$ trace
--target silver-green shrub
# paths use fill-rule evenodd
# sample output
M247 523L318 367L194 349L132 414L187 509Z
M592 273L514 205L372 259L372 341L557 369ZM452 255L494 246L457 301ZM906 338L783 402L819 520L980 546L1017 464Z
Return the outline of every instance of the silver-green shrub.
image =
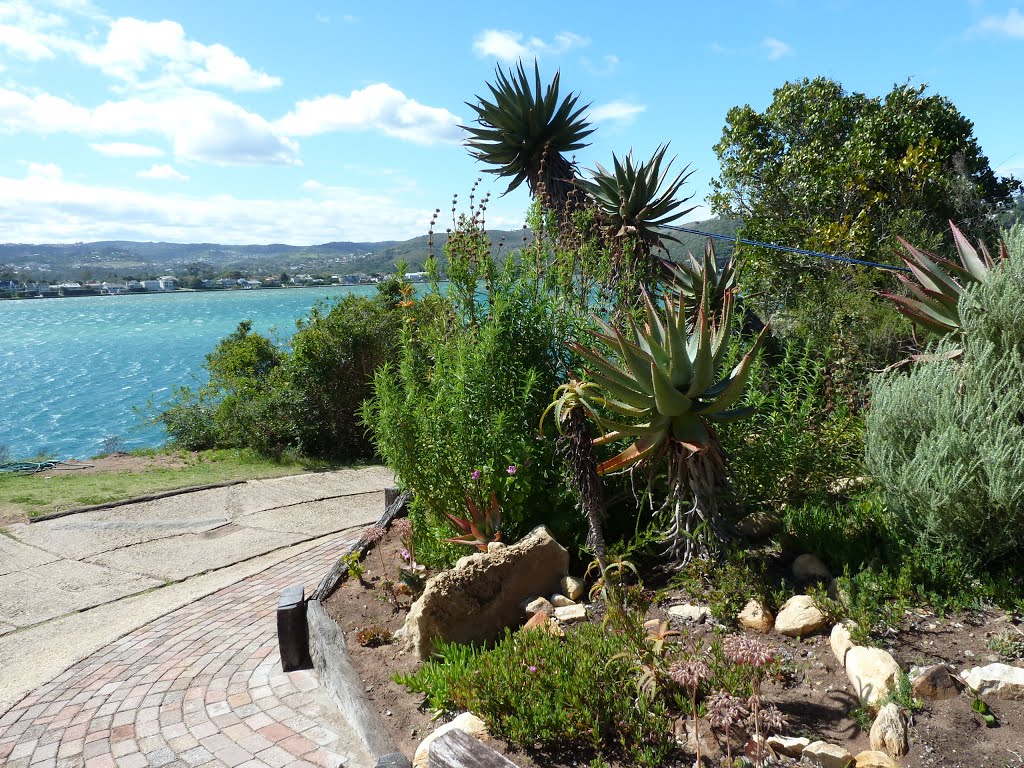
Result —
M872 400L866 423L866 464L886 492L890 507L912 542L937 555L959 555L979 567L990 567L1013 558L1024 544L1024 301L1024 259L1012 257L994 270L989 280L972 288L959 304L964 324L961 356L949 358L957 347L946 339L930 350L930 361L917 362L907 373L894 372L874 377Z
M1018 221L1008 231L1004 239L1011 257L1011 258L1024 259L1024 221Z

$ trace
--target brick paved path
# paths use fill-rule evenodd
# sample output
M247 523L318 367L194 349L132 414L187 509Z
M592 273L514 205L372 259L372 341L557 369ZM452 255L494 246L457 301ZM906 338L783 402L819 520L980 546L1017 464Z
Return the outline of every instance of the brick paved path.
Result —
M354 536L349 532L332 537L317 547L145 625L75 665L25 698L0 718L0 764L9 768L93 768L228 767L257 768L356 767L368 765L369 760L310 670L283 674L277 649L275 610L281 588L303 582L308 594Z

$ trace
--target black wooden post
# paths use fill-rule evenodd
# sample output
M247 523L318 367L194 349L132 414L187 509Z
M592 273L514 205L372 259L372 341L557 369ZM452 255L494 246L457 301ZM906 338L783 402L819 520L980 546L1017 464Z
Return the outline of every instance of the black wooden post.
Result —
M312 668L310 657L304 588L300 585L285 588L281 594L277 611L277 628L282 668L284 672Z

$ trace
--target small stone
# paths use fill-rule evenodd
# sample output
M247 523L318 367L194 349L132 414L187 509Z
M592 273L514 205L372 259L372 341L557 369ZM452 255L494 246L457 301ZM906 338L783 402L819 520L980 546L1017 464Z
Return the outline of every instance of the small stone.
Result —
M961 673L961 677L979 696L1007 700L1024 700L1024 668L1009 665L1002 663L995 663L982 667L977 667L965 670Z
M894 761L891 757L883 752L872 750L866 750L858 754L855 758L855 768L900 768L899 764Z
M543 597L536 597L525 602L523 608L527 616L533 616L539 613L543 612L550 616L554 613L554 607L550 601Z
M564 637L564 632L558 624L550 617L549 612L542 611L535 614L521 627L520 631L525 632L540 630L546 631L550 635L558 637Z
M896 685L902 674L902 670L899 665L888 652L882 649L865 647L855 645L848 650L845 657L845 664L847 676L859 699L867 705L873 705L886 696Z
M812 554L802 554L795 559L792 565L792 573L797 582L804 584L830 580L832 575L827 567L820 558Z
M503 549L507 546L504 542L497 541L493 541L488 543L487 548L487 553L493 553L499 551Z
M767 742L768 746L777 753L793 758L799 758L806 747L811 743L809 739L804 737L789 737L774 735L768 737Z
M781 518L775 513L763 511L748 514L739 520L736 525L737 530L744 536L756 541L766 538L780 526Z
M755 598L748 601L741 612L737 616L737 620L742 627L761 633L766 633L770 632L774 625L774 618L771 612L767 610L761 601Z
M919 671L914 677L912 683L912 692L915 697L934 700L944 700L954 698L959 695L959 688L946 667L942 664L936 664Z
M567 624L585 620L587 616L586 606L578 604L554 609L554 615L557 620L562 623Z
M830 635L830 646L837 660L841 666L845 664L846 654L853 645L850 633L847 627L843 623L839 623L834 626Z
M449 722L440 726L424 738L417 747L412 763L413 768L427 768L429 764L429 746L432 741L444 734L452 730L458 729L479 740L485 742L489 741L489 735L485 723L477 716L469 712L464 712Z
M550 604L556 608L577 605L574 601L562 594L553 594L550 598Z
M711 618L710 607L690 604L683 604L670 606L667 611L670 616L686 623L700 624Z
M851 753L843 747L822 741L816 741L806 746L801 754L802 763L819 768L849 768L854 765L854 759Z
M908 748L907 739L907 725L902 713L895 703L890 703L881 708L870 730L870 744L872 749L883 752L893 757L898 757L906 754Z
M586 588L583 580L571 576L567 576L562 579L560 584L563 594L573 601L578 601L584 596Z
M788 600L783 606L776 618L775 629L782 634L791 637L805 636L813 634L826 625L828 619L815 604L813 597L806 595L796 595Z
M851 602L849 593L841 584L838 578L833 578L829 583L827 590L828 597L841 605L845 607L849 607Z

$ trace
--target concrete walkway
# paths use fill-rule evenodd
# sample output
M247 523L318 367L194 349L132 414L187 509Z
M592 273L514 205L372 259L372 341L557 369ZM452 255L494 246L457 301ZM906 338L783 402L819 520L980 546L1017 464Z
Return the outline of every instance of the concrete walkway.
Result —
M11 528L0 539L0 626L0 737L0 764L10 766L72 766L141 768L145 766L247 766L364 765L367 759L310 672L282 674L276 650L275 610L278 593L286 586L302 582L310 590L333 563L342 547L383 512L383 488L391 483L391 475L380 467L254 482Z

